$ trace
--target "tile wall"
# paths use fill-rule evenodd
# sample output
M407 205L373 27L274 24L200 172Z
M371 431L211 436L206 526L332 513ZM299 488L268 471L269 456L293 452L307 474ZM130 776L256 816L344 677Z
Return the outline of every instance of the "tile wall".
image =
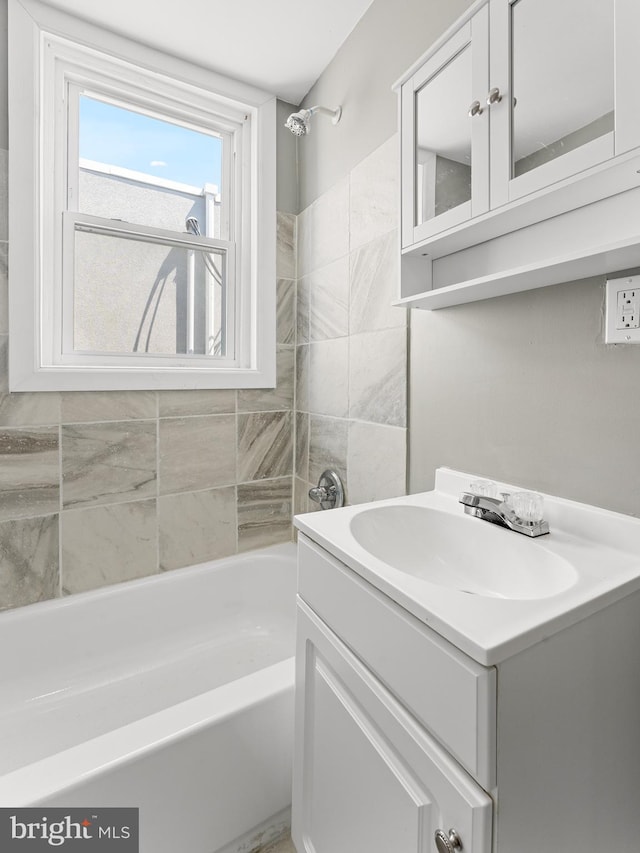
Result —
M292 514L294 386L295 215L278 215L278 378L275 390L131 392L94 392L9 394L7 382L7 151L0 151L0 610L176 568L290 539Z
M296 395L295 512L316 508L306 494L325 468L335 467L345 481L347 500L352 504L405 494L406 483L407 310L390 304L397 297L399 268L398 227L399 216L398 139L396 134L299 215L297 249L298 275L296 358Z

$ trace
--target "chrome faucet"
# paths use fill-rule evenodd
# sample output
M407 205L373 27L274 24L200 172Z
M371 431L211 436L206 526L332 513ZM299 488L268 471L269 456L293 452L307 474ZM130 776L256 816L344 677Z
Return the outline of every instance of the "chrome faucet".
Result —
M459 501L464 507L465 513L486 521L505 527L511 530L531 537L535 537L549 533L549 523L543 519L532 521L526 520L517 515L508 502L510 495L504 493L501 498L496 498L474 494L470 492L463 492L460 496Z

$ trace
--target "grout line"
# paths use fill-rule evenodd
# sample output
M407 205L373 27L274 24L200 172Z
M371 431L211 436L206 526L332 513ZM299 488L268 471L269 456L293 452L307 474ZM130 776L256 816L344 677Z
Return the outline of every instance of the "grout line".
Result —
M235 396L235 431L234 429L235 439L234 451L235 457L235 472L234 495L235 517L235 554L239 553L240 538L239 533L239 500L238 481L239 459L239 415L238 411L239 393L236 389Z
M64 585L63 584L63 518L63 471L62 448L62 424L58 424L58 439L59 445L58 449L59 485L59 500L58 523L58 597L62 598Z
M160 394L156 391L155 397L156 405L156 491L155 508L156 530L156 573L161 572L160 525Z
M69 421L61 420L61 426L77 427L88 426L114 425L119 424L129 425L134 424L155 423L159 419L155 416L140 418L122 418L115 420L76 421Z

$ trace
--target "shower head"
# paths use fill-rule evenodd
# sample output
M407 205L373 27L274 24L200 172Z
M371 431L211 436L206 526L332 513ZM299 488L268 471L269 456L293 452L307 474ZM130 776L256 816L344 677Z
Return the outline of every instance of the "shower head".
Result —
M298 112L291 114L284 125L295 135L299 137L310 133L310 122L312 117L317 113L321 113L332 117L332 124L336 125L340 121L342 110L340 106L333 110L320 106L315 106L308 109L303 109Z
M188 216L185 221L185 225L187 232L197 236L201 234L198 219L194 216Z
M295 136L302 136L308 133L310 116L308 110L302 110L296 113L292 113L288 118L285 125Z

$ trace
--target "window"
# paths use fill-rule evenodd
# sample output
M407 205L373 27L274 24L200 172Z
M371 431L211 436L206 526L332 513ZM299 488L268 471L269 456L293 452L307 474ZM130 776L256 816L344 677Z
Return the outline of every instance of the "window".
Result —
M30 0L10 0L10 68L12 80L28 81L28 86L10 89L10 390L92 390L125 388L270 387L275 381L275 98L90 26Z

